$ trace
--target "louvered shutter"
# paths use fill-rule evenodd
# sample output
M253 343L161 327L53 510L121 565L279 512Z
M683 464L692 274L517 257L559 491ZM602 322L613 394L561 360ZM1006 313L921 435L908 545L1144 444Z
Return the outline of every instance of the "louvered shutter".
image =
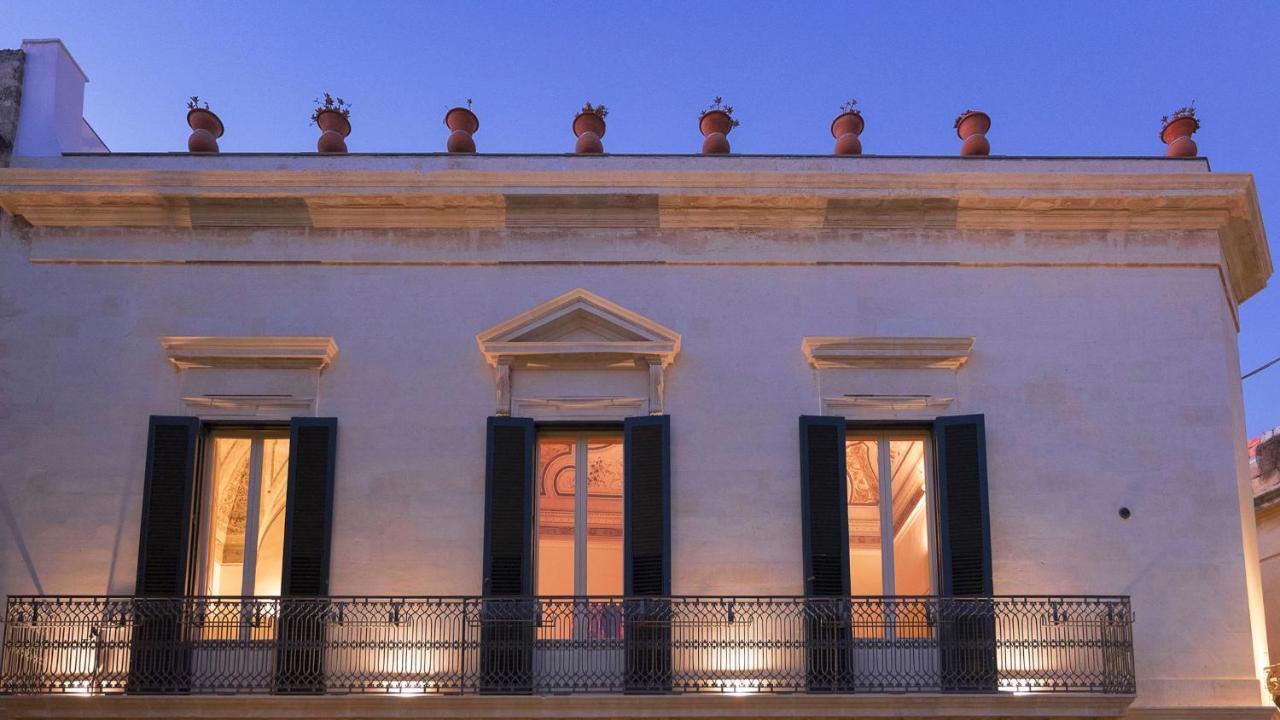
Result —
M531 418L489 417L487 424L483 590L485 596L482 609L480 660L480 687L483 692L526 693L532 692L533 634L537 608L531 597L533 589L532 543L535 449L535 427Z
M330 553L336 454L337 418L292 418L290 425L290 458L282 578L282 596L326 596L329 592Z
M629 598L623 614L628 624L625 631L625 678L627 692L664 692L670 690L672 679L671 648L671 552L670 485L671 456L670 416L663 415L626 418L624 424L624 592Z
M325 616L328 610L329 579L337 430L337 418L292 418L290 425L290 454L282 574L282 595L277 640L279 645L276 657L276 691L283 693L319 693L325 690L324 656L325 634Z
M841 417L819 416L801 416L799 420L802 515L805 591L807 597L806 634L808 645L807 681L811 691L852 691L852 670L849 592L849 548L846 477L845 420Z
M941 685L944 690L955 692L995 691L997 678L994 607L989 598L993 591L987 482L984 416L970 415L938 418L934 423L940 537L938 542L942 595L956 598L943 601L939 630Z
M151 416L149 427L135 591L141 597L135 604L136 614L133 623L128 685L129 692L182 692L190 687L190 653L184 630L186 602L182 599L188 588L193 529L195 476L197 471L200 421L194 417Z

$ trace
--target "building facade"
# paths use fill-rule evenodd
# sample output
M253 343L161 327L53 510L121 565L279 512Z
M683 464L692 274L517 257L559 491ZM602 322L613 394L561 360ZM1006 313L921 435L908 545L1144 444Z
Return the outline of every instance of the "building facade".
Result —
M0 594L6 596L0 713L15 717L1271 717L1263 679L1268 660L1237 361L1238 304L1263 288L1272 268L1251 175L1211 172L1203 159L382 155L108 153L71 131L26 140L24 98L13 159L0 173L1 504L8 537L0 546ZM59 44L45 43L47 68L27 60L24 97L74 63ZM50 105L55 127L87 128L75 103Z

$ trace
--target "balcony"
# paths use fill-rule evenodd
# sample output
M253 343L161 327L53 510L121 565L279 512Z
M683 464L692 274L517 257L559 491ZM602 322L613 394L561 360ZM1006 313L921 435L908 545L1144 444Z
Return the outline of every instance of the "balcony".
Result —
M1131 608L1128 597L843 597L669 597L665 598L565 597L493 598L465 597L183 598L12 596L7 603L0 656L0 692L8 694L342 694L461 695L889 693L1012 694L1065 693L1132 694L1135 690Z

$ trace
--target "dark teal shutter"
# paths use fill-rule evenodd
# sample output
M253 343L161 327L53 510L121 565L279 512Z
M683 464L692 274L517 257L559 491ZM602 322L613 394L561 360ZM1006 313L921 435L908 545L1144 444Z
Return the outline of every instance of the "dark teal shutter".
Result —
M667 596L671 594L670 501L670 415L626 418L624 425L624 591L628 596Z
M290 454L282 574L282 595L289 599L281 601L276 657L276 691L283 693L322 693L325 688L325 617L328 611L329 580L336 455L337 418L292 418L290 425Z
M135 604L136 614L133 624L128 686L129 692L184 692L190 687L190 655L184 632L186 604L183 598L189 587L194 528L195 477L197 472L200 421L194 417L151 416L149 425L135 591L141 598Z
M942 595L939 630L941 684L943 690L955 692L995 691L997 683L994 606L989 599L993 592L984 418L981 414L937 418L933 431L937 469L937 500L940 536L938 544Z
M810 691L852 691L851 607L848 598L850 590L845 433L845 418L825 416L801 416L799 420L804 582L807 609L805 618L808 653L807 679Z
M329 594L330 553L336 454L337 418L292 418L290 425L290 457L282 577L282 596L324 596Z
M181 597L188 589L193 519L195 478L200 421L194 417L151 416L150 420L135 594L151 597Z
M625 602L625 683L627 692L649 693L670 691L672 681L671 640L671 546L670 491L671 458L670 416L627 417L624 422L624 591L628 598Z
M529 418L490 417L487 422L483 588L484 595L480 643L480 688L482 692L527 693L532 692L533 636L537 607L531 597L533 590L532 530L534 517L535 423Z
M845 419L841 417L800 416L801 476L805 589L807 597L846 596L850 593L849 563L849 546L846 485Z

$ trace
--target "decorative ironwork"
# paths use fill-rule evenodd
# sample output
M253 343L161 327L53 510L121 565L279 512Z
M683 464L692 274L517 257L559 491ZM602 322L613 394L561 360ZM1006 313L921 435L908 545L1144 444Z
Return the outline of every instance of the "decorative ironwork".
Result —
M981 598L899 597L680 597L658 598L582 597L481 598L471 597L181 598L15 596L8 598L0 650L0 693L470 693L1035 692L1131 693L1135 690L1131 611L1128 597L1003 597Z

